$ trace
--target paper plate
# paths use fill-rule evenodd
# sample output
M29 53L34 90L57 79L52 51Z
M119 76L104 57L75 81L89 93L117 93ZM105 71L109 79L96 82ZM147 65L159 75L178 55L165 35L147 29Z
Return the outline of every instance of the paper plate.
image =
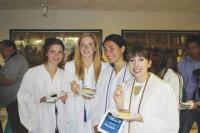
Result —
M61 97L65 95L65 92L53 92L49 94L46 98L46 103L53 103L57 101L55 100L57 100Z
M80 90L80 93L88 95L94 95L96 91L93 89L88 88L84 88Z
M133 118L130 112L123 112L115 111L117 112L112 112L113 116L114 116L121 119L126 120L132 119Z
M142 120L142 119L141 115L137 114L132 114L128 111L114 111L116 112L112 112L113 116L114 116L121 119L129 121L130 120L134 120L138 121Z

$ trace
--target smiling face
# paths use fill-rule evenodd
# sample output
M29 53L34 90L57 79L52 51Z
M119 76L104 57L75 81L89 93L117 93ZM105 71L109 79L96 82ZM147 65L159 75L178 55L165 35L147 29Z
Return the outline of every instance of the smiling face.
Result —
M129 67L131 74L135 76L136 80L140 80L141 81L146 80L146 79L148 76L148 70L151 65L151 61L142 56L140 56L136 55L136 56L130 58L129 61Z
M84 36L86 37L81 38L79 46L80 48L81 57L84 58L93 58L95 51L96 51L95 44L94 40L89 36Z
M109 61L109 63L113 63L114 64L121 60L125 60L123 58L123 54L125 50L125 47L123 46L120 48L117 44L112 41L108 41L104 42L104 53L106 57Z
M48 61L46 62L58 65L62 60L64 55L64 52L62 46L57 44L54 44L50 46L47 52L47 55Z

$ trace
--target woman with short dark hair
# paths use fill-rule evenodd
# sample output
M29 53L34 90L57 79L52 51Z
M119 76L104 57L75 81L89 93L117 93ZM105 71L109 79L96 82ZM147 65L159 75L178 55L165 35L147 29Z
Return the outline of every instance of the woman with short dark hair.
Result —
M149 52L146 47L138 46L134 46L129 53L129 67L130 71L133 76L130 80L121 85L121 87L117 88L113 95L116 105L117 109L119 112L122 110L127 112L131 115L130 119L126 119L125 125L122 133L177 133L179 126L179 119L178 106L176 102L176 97L171 86L163 81L158 77L152 73L150 73L148 69L150 68L151 64L150 55L149 57Z

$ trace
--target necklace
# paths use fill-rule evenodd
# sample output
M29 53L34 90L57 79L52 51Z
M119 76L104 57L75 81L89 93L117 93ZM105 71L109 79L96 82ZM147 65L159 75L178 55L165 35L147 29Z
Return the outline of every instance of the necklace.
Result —
M138 108L137 113L139 114L140 113L140 109L144 94L146 88L150 75L150 73L145 83L144 88L142 92L142 96L141 96ZM135 80L137 79L134 79L132 87L131 94L129 102L129 111L131 111L132 99L133 91L135 94L134 90L135 92L135 86L134 88ZM131 129L130 124L131 124L129 121L128 132L129 133L130 133L130 127ZM141 88L140 89L141 91ZM139 92L138 93L139 95Z
M113 73L114 70L113 69L110 75L109 81L107 87L106 98L105 111L105 113L107 109L107 105L108 103L107 104L108 100L108 95L110 87L110 85ZM123 81L122 79L123 83L125 80L127 68L127 64L126 63L125 69L123 75Z

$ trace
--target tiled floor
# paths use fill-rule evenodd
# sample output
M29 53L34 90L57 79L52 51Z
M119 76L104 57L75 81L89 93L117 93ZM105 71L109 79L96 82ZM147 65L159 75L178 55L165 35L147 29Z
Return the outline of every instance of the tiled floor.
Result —
M2 122L4 128L5 126L7 121L6 117L7 119L7 115L5 109L1 109L0 112L0 119ZM191 133L198 133L197 128L197 126L195 122L192 129L190 132Z
M197 129L193 129L189 132L192 133L198 133L198 130Z
M197 126L196 122L195 124L194 122L192 130L191 129L190 133L198 133Z
M2 122L3 127L4 129L7 121L7 115L5 109L0 109L0 119Z

